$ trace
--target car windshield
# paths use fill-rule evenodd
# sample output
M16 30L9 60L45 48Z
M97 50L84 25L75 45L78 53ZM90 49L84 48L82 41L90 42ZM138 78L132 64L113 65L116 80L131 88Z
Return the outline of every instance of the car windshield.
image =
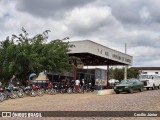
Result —
M134 82L131 80L123 80L122 79L121 84L128 84Z

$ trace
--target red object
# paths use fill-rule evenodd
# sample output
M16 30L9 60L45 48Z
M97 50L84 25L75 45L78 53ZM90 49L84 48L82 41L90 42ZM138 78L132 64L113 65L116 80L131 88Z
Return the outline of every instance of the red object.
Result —
M80 91L79 90L79 85L76 85L75 88L76 88L76 92Z
M48 84L47 88L52 88L52 84Z
M0 90L3 90L3 88L0 88Z
M38 89L38 86L37 86L33 84L32 83L33 89Z

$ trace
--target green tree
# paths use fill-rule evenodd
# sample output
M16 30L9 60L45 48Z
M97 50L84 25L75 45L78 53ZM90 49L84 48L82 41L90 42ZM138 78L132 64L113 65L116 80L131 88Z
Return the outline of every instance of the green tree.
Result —
M74 47L69 42L65 42L61 40L57 39L58 40L48 40L48 34L49 30L44 31L42 34L38 34L33 37L29 37L29 35L23 27L22 30L22 34L16 35L12 35L12 37L7 37L6 40L2 41L0 44L0 62L1 62L0 66L1 70L0 77L4 79L4 80L8 80L13 74L23 82L27 79L28 79L29 74L33 72L38 73L43 71L46 70L49 72L63 72L71 70L73 70L73 65L69 63L69 61L73 61L74 57L69 57L68 52L69 52L71 47Z
M116 69L110 68L109 71L109 79L113 79L122 80L124 79L124 68L114 68ZM127 76L128 80L130 78L137 78L138 74L139 76L139 71L135 69L131 68L128 68L130 69L127 69Z

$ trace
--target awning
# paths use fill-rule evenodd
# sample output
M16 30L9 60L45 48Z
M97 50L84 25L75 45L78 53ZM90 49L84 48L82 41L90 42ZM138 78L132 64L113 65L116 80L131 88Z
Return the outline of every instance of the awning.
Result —
M46 74L43 73L45 72L42 72L38 74L40 75L34 80L37 81L48 81L49 80Z

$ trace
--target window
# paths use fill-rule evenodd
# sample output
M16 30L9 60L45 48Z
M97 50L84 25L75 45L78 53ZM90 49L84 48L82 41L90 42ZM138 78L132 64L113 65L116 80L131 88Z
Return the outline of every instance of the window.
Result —
M102 51L101 49L101 53L102 55Z
M158 74L158 72L155 72L155 74Z
M99 49L97 49L98 51L99 54Z
M109 56L109 53L105 51L105 55L108 56Z
M147 72L142 72L142 74L147 74Z

